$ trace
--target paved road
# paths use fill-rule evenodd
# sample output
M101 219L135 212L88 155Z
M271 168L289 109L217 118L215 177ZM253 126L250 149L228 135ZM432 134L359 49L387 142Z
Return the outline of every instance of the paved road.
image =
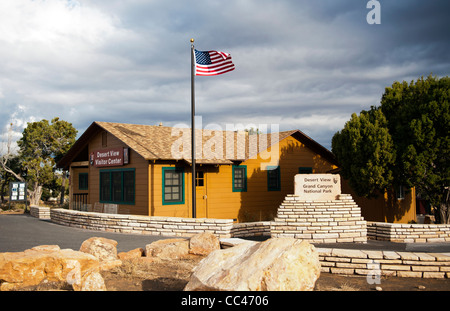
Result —
M117 252L128 251L140 247L145 249L146 245L152 242L167 237L111 233L74 228L64 226L47 221L35 218L26 214L20 215L0 215L0 252L17 252L22 251L38 245L58 245L62 248L68 248L78 250L83 242L91 237L104 237L118 241Z
M19 215L0 215L0 252L16 252L25 250L38 245L58 245L62 248L70 248L78 251L82 242L91 237L103 237L115 240L118 242L117 248L118 252L127 251L140 247L142 248L154 241L169 237L112 233L80 229L76 228L68 227L32 217L27 214ZM450 242L444 243L395 243L369 240L366 244L354 243L316 244L316 247L325 248L336 248L378 250L387 250L409 252L431 252L450 253ZM253 240L262 240L256 238Z

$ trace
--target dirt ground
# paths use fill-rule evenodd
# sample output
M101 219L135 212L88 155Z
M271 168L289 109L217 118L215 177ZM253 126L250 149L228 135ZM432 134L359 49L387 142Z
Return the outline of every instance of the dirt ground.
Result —
M192 270L203 257L199 257L193 256L192 257L175 261L164 261L160 260L151 262L145 262L144 260L124 261L122 266L106 272L102 272L105 282L108 291L181 291L189 281ZM320 277L316 283L315 291L375 291L379 290L386 291L450 291L450 279L432 279L389 277L382 277L380 284L369 285L365 276L345 276L327 273L321 273Z

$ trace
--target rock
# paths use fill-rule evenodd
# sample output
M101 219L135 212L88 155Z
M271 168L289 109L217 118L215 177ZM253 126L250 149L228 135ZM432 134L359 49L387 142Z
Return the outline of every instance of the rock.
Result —
M209 254L213 251L221 248L219 239L213 234L209 232L204 232L206 233L201 233L194 236L190 238L189 245L189 253L196 255L200 255L204 256Z
M117 247L118 242L110 239L99 237L92 237L82 243L79 251L90 254L94 256L100 260L98 261L113 261L118 259L117 254Z
M103 278L99 279L99 260L92 255L69 249L60 250L57 246L38 246L23 252L9 253L0 253L0 290L15 290L31 286L36 286L43 282L52 283L65 283L71 285L74 290L105 290Z
M140 248L136 248L136 249L128 251L129 252L121 252L118 254L118 258L121 260L130 260L138 258L141 258L145 253L144 249Z
M113 260L103 261L100 262L100 271L107 271L112 269L116 267L118 267L122 265L122 260L118 259L117 260Z
M156 257L160 259L179 259L184 257L189 254L189 240L185 239L166 239L162 240L159 240L145 246L147 247L145 252L147 257Z
M318 254L313 246L307 242L291 238L272 238L260 243L254 242L243 243L231 248L214 251L209 256L202 260L194 270L190 280L184 290L189 291L199 290L242 291L292 291L305 290L312 291L320 274L320 263Z
M59 251L60 249L61 248L57 245L39 245L41 246L36 246L30 249L32 250L49 251Z
M106 287L103 278L99 272L94 272L84 276L81 283L79 284L73 284L74 290L81 291L106 291Z

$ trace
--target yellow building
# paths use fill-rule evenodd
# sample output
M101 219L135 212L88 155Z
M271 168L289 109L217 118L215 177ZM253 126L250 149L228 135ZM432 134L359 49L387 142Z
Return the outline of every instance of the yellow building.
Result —
M192 183L191 166L190 129L103 122L93 122L58 164L58 167L70 171L70 202L73 209L90 206L92 210L114 204L119 214L127 214L157 216L192 217ZM272 134L259 134L251 135L247 132L231 131L196 130L196 217L203 218L235 219L240 222L271 220L276 216L277 210L287 194L294 194L294 175L301 173L326 173L338 168L336 161L332 153L299 130L288 131ZM364 217L364 206L360 206Z
M190 146L190 129L180 129L168 127L100 122L94 122L81 136L75 144L58 164L59 167L70 171L70 200L73 209L82 204L117 204L119 213L156 216L192 217L192 184ZM269 220L275 217L277 209L286 195L294 192L294 175L300 173L324 173L336 167L333 154L300 131L296 130L271 134L250 135L246 132L232 132L208 130L196 130L197 143L196 170L196 213L198 218L228 218L244 221Z

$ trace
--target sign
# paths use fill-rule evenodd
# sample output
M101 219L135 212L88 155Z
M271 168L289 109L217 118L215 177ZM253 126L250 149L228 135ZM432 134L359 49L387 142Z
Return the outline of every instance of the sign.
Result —
M27 187L25 182L11 182L10 185L10 202L13 201L15 202L20 201L26 201L27 199Z
M295 195L300 196L301 200L333 200L337 199L337 195L341 194L341 190L340 175L336 174L299 174L295 176Z
M95 151L90 154L90 164L96 167L104 167L123 166L124 164L128 164L129 160L129 156L128 148L113 148L100 150ZM124 156L125 153L125 158Z

